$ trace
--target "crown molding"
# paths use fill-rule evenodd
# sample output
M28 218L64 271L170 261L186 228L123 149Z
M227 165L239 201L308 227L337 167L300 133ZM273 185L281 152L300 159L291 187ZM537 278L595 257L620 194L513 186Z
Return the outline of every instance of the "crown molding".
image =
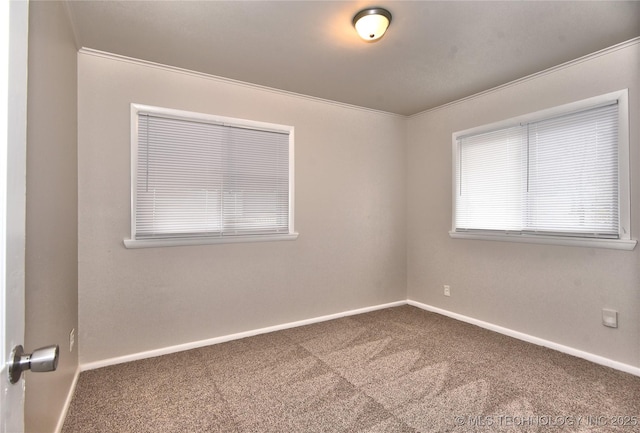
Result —
M80 54L103 58L137 65L195 77L252 89L256 90L309 101L335 106L346 109L354 110L391 117L406 119L405 115L378 110L321 98L289 91L232 79L196 71L144 60L121 55L107 52L85 47L81 47L78 52Z
M437 111L459 104L520 84L532 80L539 78L544 76L597 58L635 45L640 44L640 36L629 40L563 63L552 67L526 76L486 90L474 94L445 104L407 116L410 119L419 117L425 114Z

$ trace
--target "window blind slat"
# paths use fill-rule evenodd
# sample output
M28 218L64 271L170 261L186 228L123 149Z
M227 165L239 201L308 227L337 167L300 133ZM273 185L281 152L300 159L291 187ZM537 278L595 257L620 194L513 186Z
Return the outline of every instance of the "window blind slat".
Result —
M135 239L207 237L233 236L251 234L287 233L289 229L289 135L278 131L263 130L161 116L140 112L138 116L138 152L136 172Z
M522 190L526 186L522 171L526 160L525 148L526 138L525 132L521 126L512 127L464 138L459 141L457 175L459 186L456 205L456 227L466 229L507 230L519 229L521 225L520 209L522 200Z
M618 235L617 110L616 104L534 123L529 126L529 151L530 167L529 196L526 229L534 231Z
M539 121L457 138L456 178L457 182L455 226L458 231L481 230L564 236L576 236L616 238L619 230L618 179L618 104L608 104Z

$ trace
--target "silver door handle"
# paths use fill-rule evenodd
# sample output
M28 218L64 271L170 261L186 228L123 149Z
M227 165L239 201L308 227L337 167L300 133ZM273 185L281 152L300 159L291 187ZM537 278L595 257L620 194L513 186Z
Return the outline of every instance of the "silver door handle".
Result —
M30 370L34 372L43 372L56 371L59 358L59 345L53 345L37 349L31 354L26 354L22 345L18 345L13 350L11 356L11 362L9 366L9 379L12 384L17 383L20 378L23 371Z

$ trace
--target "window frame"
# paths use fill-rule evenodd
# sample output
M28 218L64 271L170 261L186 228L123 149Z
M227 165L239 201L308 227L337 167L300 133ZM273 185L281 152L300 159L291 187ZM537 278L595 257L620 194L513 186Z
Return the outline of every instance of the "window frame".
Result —
M131 200L130 204L131 216L130 223L131 227L130 238L123 240L125 247L129 249L142 248L198 245L272 241L295 240L299 236L294 227L294 182L295 178L294 174L294 145L295 139L293 126L269 123L202 113L132 103L130 109L131 122L130 147L131 152L130 181ZM288 134L289 147L288 174L288 188L289 192L288 201L288 233L239 235L235 236L231 235L216 237L207 236L197 237L176 237L156 239L136 239L137 172L138 162L138 117L141 112L173 119L186 120L266 131L284 132Z
M452 208L450 237L456 239L468 239L558 245L590 247L629 250L633 250L637 242L631 238L630 189L630 169L628 89L613 92L542 110L508 119L452 133ZM456 168L459 156L458 151L458 139L463 136L484 133L526 123L538 121L592 108L615 101L618 103L618 232L618 238L613 239L544 235L483 230L471 231L456 231L456 200L458 188L458 180L456 174Z

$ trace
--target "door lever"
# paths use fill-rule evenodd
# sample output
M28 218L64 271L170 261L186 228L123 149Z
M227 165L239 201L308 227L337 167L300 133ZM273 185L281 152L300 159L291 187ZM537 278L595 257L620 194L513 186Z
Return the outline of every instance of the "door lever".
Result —
M59 358L59 345L52 345L34 350L32 354L26 354L22 345L18 345L13 350L11 356L11 362L9 366L9 377L10 383L14 384L18 382L23 371L30 370L34 372L43 372L56 371Z

